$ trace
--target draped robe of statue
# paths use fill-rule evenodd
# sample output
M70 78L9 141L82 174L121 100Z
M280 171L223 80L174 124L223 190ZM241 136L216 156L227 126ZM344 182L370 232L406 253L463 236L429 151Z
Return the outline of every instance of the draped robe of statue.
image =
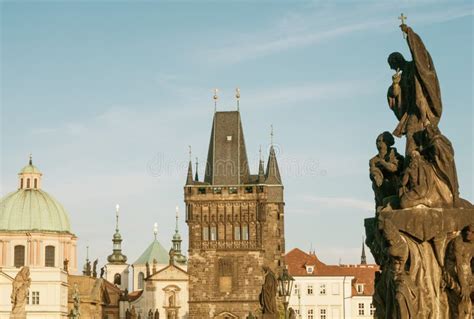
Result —
M401 104L393 109L394 113L400 121L393 133L396 137L407 136L406 155L410 154L416 147L413 138L413 134L422 130L429 124L438 125L442 112L442 105L440 88L438 79L432 59L419 36L409 27L407 29L407 40L413 60L408 62L403 66L400 83L402 97Z
M26 306L28 291L31 282L29 268L25 266L18 272L15 278L12 283L12 289L11 298L12 308L10 316L11 319L26 319Z
M264 318L274 316L277 314L276 300L277 286L277 281L274 274L268 267L264 267L265 274L264 281L261 292L259 297L262 308L262 313L264 314ZM266 317L265 314L271 315Z

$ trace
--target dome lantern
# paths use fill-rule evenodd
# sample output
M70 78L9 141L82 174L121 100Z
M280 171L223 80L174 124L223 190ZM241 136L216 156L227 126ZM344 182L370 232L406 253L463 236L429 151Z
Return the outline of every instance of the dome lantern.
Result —
M38 190L36 189L41 189L41 184L42 174L38 168L33 165L32 154L30 154L28 166L27 164L18 174L19 178L19 182L18 189L24 189L29 190L33 189Z

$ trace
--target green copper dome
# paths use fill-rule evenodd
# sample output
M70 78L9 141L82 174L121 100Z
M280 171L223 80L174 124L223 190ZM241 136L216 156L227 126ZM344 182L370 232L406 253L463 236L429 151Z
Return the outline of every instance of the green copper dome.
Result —
M155 258L157 262L159 264L168 264L169 260L169 254L163 246L155 239L147 248L144 252L134 263L134 265L142 265L147 263L148 262L151 266Z
M67 213L63 206L50 195L40 189L20 189L15 192L9 194L0 200L0 231L40 231L71 232L69 218ZM33 165L28 165L24 169L35 169Z

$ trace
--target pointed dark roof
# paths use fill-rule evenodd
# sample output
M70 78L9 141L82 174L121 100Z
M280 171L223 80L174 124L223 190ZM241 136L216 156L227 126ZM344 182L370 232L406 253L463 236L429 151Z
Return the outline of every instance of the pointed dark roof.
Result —
M361 261L361 265L366 265L367 263L366 255L365 251L365 247L364 240L362 242L362 246Z
M215 112L213 122L206 166L204 182L214 185L236 185L248 183L250 179L248 162L240 114L239 111L228 111L224 112Z
M258 183L264 183L265 181L264 163L262 160L259 160L259 164L258 179Z
M272 145L270 149L270 152L268 161L267 166L265 183L268 184L276 184L281 185L282 183L280 174L276 157L275 151L273 145Z
M186 185L192 185L193 183L193 176L192 167L192 163L193 162L189 161L187 174Z

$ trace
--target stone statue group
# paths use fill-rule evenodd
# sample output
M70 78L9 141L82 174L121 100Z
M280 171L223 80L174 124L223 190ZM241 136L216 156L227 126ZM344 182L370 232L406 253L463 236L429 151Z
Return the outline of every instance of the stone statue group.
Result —
M433 61L422 40L410 27L402 22L401 28L406 38L413 60L407 62L401 53L395 52L388 56L388 65L395 71L387 95L389 107L397 118L398 124L392 133L385 131L376 138L378 152L369 162L370 177L375 196L376 216L365 221L368 246L381 270L376 275L374 301L376 308L376 318L472 318L472 299L474 295L473 263L474 241L474 206L460 197L457 173L454 158L454 149L448 138L442 134L438 126L442 112L442 105L440 87ZM405 157L394 148L395 137L406 137Z

